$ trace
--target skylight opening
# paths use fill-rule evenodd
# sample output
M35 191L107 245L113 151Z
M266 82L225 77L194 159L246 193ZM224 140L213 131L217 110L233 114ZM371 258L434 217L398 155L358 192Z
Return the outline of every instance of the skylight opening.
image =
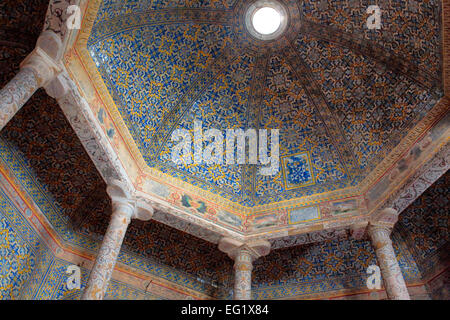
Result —
M263 7L257 10L256 10L253 16L252 21L253 26L255 30L259 33L263 35L269 35L275 33L279 29L281 25L282 15L279 11L271 7Z
M247 31L256 39L265 41L274 40L281 37L281 36L288 27L288 13L285 7L279 2L275 0L257 0L247 8L245 15L245 23Z

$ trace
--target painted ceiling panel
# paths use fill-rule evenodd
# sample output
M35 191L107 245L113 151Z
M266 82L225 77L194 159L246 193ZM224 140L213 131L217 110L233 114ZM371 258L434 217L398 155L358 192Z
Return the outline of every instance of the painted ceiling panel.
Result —
M222 132L224 139L226 135L226 129L247 128L247 108L249 96L251 77L255 64L255 60L251 55L247 54L235 59L215 80L201 95L199 99L186 112L180 116L180 122L176 129L188 129L193 136L195 121L202 124L203 130L214 128ZM169 137L158 159L160 166L166 165L187 174L185 179L192 181L196 179L201 179L223 190L224 195L243 197L241 184L243 167L238 165L209 165L205 164L177 165L171 161L171 154L174 147L173 141ZM202 143L205 148L211 141ZM225 157L221 157L224 162Z
M231 9L237 0L150 0L127 0L123 1L111 0L103 0L96 23L106 20L110 20L118 16L131 13L139 12L143 12L151 10L156 10L180 8L211 9Z
M449 200L448 193L450 181L450 172L447 172L418 198L401 214L399 222L396 227L396 231L400 232L407 242L423 276L427 276L431 274L442 266L448 266L450 259L449 243L450 235L449 231L450 227Z
M412 1L381 2L383 30L368 30L366 26L368 2L351 0L329 1L283 1L290 13L299 12L299 26L293 23L279 42L259 42L251 38L240 17L249 1L143 1L103 1L88 42L88 48L117 107L146 164L176 178L244 206L251 207L325 193L358 185L386 157L437 102L442 95L441 67L440 2L433 0L420 2ZM192 131L194 120L202 121L205 129L267 128L280 130L280 170L275 176L261 176L254 165L237 166L197 164L183 166L172 162L171 155L174 148L171 135L174 130L183 128ZM400 68L395 58L406 62L409 69ZM380 50L367 49L364 42ZM318 24L320 32L315 31L312 24ZM322 39L320 33L330 33Z
M302 5L305 18L320 23L333 26L341 30L370 40L396 55L405 56L421 68L429 72L429 74L440 78L441 70L441 31L440 27L441 19L441 0L436 0L382 1L356 0L339 0L335 1L319 0L304 0ZM381 30L369 30L366 26L368 14L364 14L369 6L376 4L381 8Z
M315 106L308 97L291 65L281 55L274 55L269 59L266 83L266 90L260 110L260 127L268 129L280 129L280 145L281 169L277 176L265 176L257 174L255 184L255 196L269 202L318 193L328 190L324 185L330 187L335 183L341 183L347 185L349 177L323 121Z
M1 133L2 147L12 150L20 159L29 172L34 175L42 184L43 192L54 196L49 203L56 202L61 206L68 217L76 217L82 209L91 206L88 200L96 201L91 195L106 197L106 186L67 120L54 99L50 98L43 90L39 90L32 98L15 116L13 121L9 123ZM61 225L66 224L68 220L60 220ZM68 152L73 149L73 154Z
M225 27L210 25L172 25L168 26L155 26L136 29L117 34L103 42L92 44L91 52L96 63L100 68L106 84L113 95L121 113L147 162L150 164L156 150L150 147L159 147L159 141L152 142L161 125L166 125L164 121L170 112L183 107L180 100L197 81L208 66L220 53L228 41L220 41L230 37L230 31Z
M323 242L316 244L304 245L286 249L275 250L269 255L256 260L254 264L252 292L255 299L263 299L304 298L319 291L323 292L338 291L344 292L350 288L358 288L365 291L367 278L366 273L367 267L376 264L375 253L369 241L356 241L352 239L342 239ZM412 282L421 276L420 272L405 244L403 239L397 235L394 235L394 250L399 257L399 264L404 278L407 283Z
M443 94L441 91L434 95L407 78L391 71L369 59L354 53L348 49L330 43L305 36L300 36L295 43L299 53L311 69L315 80L325 95L333 113L337 115L339 121L342 125L345 140L351 147L360 169L368 173L395 147L406 134L436 103Z
M0 194L0 268L0 300L10 300L19 298L21 288L26 284L27 277L31 274L39 258L39 239L33 239L33 235L23 235L14 228L17 221L9 221L3 211L12 211L10 202L7 196L2 191Z
M1 133L2 159L30 195L59 234L69 243L93 250L105 233L111 209L104 183L54 100L49 98L40 89ZM328 241L274 251L268 256L255 262L253 289L255 298L275 298L305 296L318 293L326 296L326 290L341 289L349 290L365 289L366 267L374 262L374 253L368 242L349 239ZM132 267L139 265L151 265L146 258L158 261L157 272L177 282L187 281L182 276L187 273L206 283L214 283L222 287L219 294L211 293L217 297L223 297L223 291L230 291L232 280L232 261L219 251L216 246L154 221L148 222L133 221L126 236L120 261ZM435 267L448 253L448 188L450 177L448 172L402 213L393 234L393 241L402 271L408 284L420 280L417 266L423 275ZM26 223L20 212L2 192L0 196L0 230L2 242L0 248L2 262L0 287L6 285L8 293L15 297L23 283L24 277L37 264L50 264L53 260L45 262L41 252L44 245L38 235L23 227ZM16 16L26 21L9 20L8 24L18 26L39 32L42 28L36 21L40 23L47 7L47 1L41 1L39 15L32 4L37 6L39 2L24 1L23 7L29 11L26 15L16 1L4 0L0 5L0 12L10 9L18 10ZM0 60L0 82L4 84L18 71L20 62L26 55L26 49L0 47ZM64 277L67 266L59 261L49 273L51 278ZM68 296L64 282L60 281L53 298L78 298L78 296ZM126 298L124 292L112 281L109 292L115 298ZM23 260L18 262L10 260L9 251L23 255ZM135 259L124 259L124 252L137 254ZM304 96L298 99L299 106L307 107ZM70 219L77 227L75 233L67 223ZM46 297L42 291L42 296L29 296L36 299ZM166 265L177 269L167 270Z

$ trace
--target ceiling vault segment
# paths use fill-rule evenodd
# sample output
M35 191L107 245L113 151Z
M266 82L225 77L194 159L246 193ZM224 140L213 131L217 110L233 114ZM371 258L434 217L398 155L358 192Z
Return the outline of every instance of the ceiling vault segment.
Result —
M341 127L333 112L330 109L320 87L315 81L311 71L292 45L291 43L287 48L286 52L287 56L286 57L306 92L309 98L318 111L322 120L325 124L329 136L344 161L342 164L347 170L347 174L352 178L361 173L353 154L349 147L348 141L346 141L345 136ZM337 137L343 137L340 142Z
M135 12L118 16L108 20L95 24L92 30L92 39L96 39L90 44L95 44L113 36L118 33L129 30L142 27L166 25L184 23L207 24L213 24L230 25L230 21L232 21L234 13L229 10L210 10L208 15L200 15L198 10L194 9L185 8L181 9L168 9L155 11L153 10L135 13ZM146 23L142 23L142 21L147 21Z
M269 55L261 55L256 57L255 66L262 66L259 68L254 68L247 107L247 127L249 128L260 129L261 123L261 107L265 92L265 84L267 77L267 67L269 59ZM254 165L246 165L245 170L243 174L242 187L249 189L243 191L250 193L252 199L255 198L256 179L257 169ZM245 183L245 179L251 179L250 183Z
M358 54L371 59L381 64L386 68L397 74L401 74L413 81L423 88L432 91L438 89L442 89L441 78L434 75L412 63L403 57L394 55L372 41L361 39L356 40L358 35L345 32L335 27L318 23L304 19L301 28L301 33L346 48Z
M229 48L216 59L212 63L198 78L197 80L193 82L186 93L164 119L163 118L162 124L153 138L151 147L157 149L157 151L154 155L154 159L158 159L163 147L178 124L183 117L192 107L202 94L225 69L235 60L239 57L241 51Z

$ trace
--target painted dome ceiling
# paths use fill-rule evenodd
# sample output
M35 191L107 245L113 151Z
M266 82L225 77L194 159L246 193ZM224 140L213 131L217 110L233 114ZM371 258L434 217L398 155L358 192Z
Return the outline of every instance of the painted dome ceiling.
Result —
M247 32L243 19L246 8L252 1L226 0L180 0L128 1L104 0L100 6L87 43L89 52L115 105L119 119L115 126L128 131L136 150L147 166L243 206L250 207L359 186L443 96L441 74L442 63L441 50L440 0L382 2L382 30L369 30L366 26L368 1L351 0L332 1L294 0L281 1L288 10L289 26L281 38L271 41L256 40ZM178 165L171 161L172 144L171 135L177 129L194 130L194 120L202 122L204 128L229 129L280 129L280 169L275 176L260 176L255 165Z

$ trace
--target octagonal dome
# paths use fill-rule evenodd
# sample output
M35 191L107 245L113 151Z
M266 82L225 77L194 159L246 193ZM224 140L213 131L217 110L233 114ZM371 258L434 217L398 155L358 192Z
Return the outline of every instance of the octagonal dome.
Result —
M383 3L383 24L380 30L367 28L367 8L358 1L345 1L277 0L286 12L287 26L280 35L270 40L254 37L246 26L246 14L255 0L192 1L99 0L88 3L82 29L75 40L80 63L66 56L73 78L89 79L93 88L83 89L100 124L111 140L136 189L228 227L249 231L259 215L264 226L287 225L320 220L336 207L339 212L361 215L368 213L369 192L442 115L442 107L436 107L443 96L442 66L441 5L439 1L405 2L400 6ZM256 164L176 164L171 158L175 143L171 134L182 129L188 130L193 138L195 123L201 123L202 130L215 129L225 133L227 129L279 129L279 170L273 175L261 175ZM266 213L275 216L266 220Z

